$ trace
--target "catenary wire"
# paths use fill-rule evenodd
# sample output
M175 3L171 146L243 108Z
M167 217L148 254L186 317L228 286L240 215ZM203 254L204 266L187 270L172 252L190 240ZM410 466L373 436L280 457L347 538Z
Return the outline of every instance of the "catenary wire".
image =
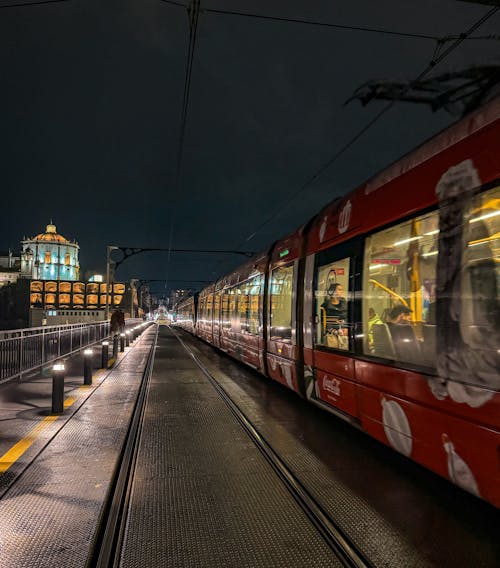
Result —
M0 4L0 9L5 8L9 8L24 7L42 5L49 4L67 2L71 0L38 0L40 1L26 2L11 4Z
M262 223L235 248L238 249L253 238L259 231L273 220L301 193L315 181L341 156L352 146L389 110L394 106L395 101L391 101L385 106L362 128L327 161L294 192L290 196L285 203L281 203L279 208ZM499 10L499 7L494 7L482 17L465 32L459 35L453 43L445 49L434 59L427 66L413 81L411 81L403 92L405 92L426 75L439 63L463 42L472 33Z

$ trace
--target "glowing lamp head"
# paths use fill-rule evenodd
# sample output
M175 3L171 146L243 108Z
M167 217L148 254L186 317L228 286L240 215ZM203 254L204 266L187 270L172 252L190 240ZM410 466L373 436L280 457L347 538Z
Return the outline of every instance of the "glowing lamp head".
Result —
M109 341L103 341L102 344L102 346L109 346Z
M52 371L61 372L65 370L65 365L61 363L57 363L59 364L54 364L52 368L54 370Z
M85 356L92 356L93 354L93 350L91 349L85 349L83 353L84 353Z

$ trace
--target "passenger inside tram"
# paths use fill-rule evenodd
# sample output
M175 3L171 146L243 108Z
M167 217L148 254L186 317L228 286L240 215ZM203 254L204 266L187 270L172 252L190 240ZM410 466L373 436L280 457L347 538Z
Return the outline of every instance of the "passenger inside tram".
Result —
M349 350L349 331L348 300L345 295L348 288L350 264L350 258L342 259L332 262L327 257L324 262L320 262L317 269L315 297L316 301L316 314L315 319L316 323L315 344L331 348L345 350Z

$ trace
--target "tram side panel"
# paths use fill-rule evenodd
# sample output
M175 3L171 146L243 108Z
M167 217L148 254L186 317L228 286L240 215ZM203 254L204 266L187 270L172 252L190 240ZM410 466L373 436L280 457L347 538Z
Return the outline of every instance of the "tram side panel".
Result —
M365 192L344 199L340 206L325 215L315 228L315 246L328 261L328 249L322 242L364 230L355 215L375 213L382 203L391 204L393 220L384 213L388 228L374 231L365 237L361 289L350 286L353 320L349 343L322 337L330 334L327 316L318 305L317 295L326 295L331 287L321 274L321 263L308 256L309 281L314 283L306 331L305 363L311 377L310 398L359 418L362 427L376 438L498 506L500 499L498 477L499 418L498 331L498 250L499 218L497 205L500 201L498 149L493 160L491 149L499 140L490 130L427 163L385 187L377 188L377 198L366 197ZM411 317L410 326L395 325L388 315L396 306L403 306ZM436 194L465 183L470 185L456 196L443 196L444 204L437 203ZM463 261L454 269L457 274L447 292L446 282L453 269L448 259L456 257L458 249ZM337 250L342 248L341 240L332 248L330 269L338 276ZM410 203L400 204L404 189L412 186L421 190L410 195ZM423 213L402 221L405 211L423 209ZM453 321L445 319L452 310L456 315ZM462 291L460 298L455 294L456 284ZM354 359L354 369L349 362L350 350ZM375 214L369 214L370 223L374 223ZM448 166L458 160L459 166Z

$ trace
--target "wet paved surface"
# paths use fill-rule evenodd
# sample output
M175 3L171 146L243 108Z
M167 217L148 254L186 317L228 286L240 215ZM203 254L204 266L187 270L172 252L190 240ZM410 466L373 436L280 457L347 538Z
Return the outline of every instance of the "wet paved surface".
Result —
M290 467L326 505L333 515L340 511L339 519L377 566L411 566L500 567L500 511L461 490L350 426L341 420L307 403L292 392L237 363L206 344L183 332L182 336L204 360L226 390L274 448L284 455Z
M11 439L3 440L2 444L17 442L32 431L33 443L12 467L0 477L3 493L0 503L0 566L14 568L27 566L77 568L85 566L99 523L102 507L107 495L117 460L128 426L150 345L147 331L109 372L99 374L91 387L82 387L82 379L78 372L81 366L81 358L75 358L69 368L66 389L67 408L64 415L46 423L51 408L50 381L40 377L19 385L13 384L3 388L0 395L4 414L10 419ZM46 427L39 432L40 425L45 423ZM17 425L19 434L14 433Z
M279 485L241 428L232 421L213 388L166 328L160 329L162 337L149 394L129 524L121 566L125 568L136 566L335 566L335 559L301 516L289 494ZM303 401L296 394L241 365L184 332L182 336L272 446L378 567L413 566L500 567L500 512L464 492L327 413ZM67 397L75 399L64 415L48 425L18 461L0 477L0 494L7 490L0 502L0 567L43 566L84 567L122 438L126 429L147 352L147 340L141 348L134 347L113 374L103 382L104 375L96 377L92 388L82 387L81 360L75 359L67 381ZM50 413L50 377L42 378L0 389L0 452L9 448Z

